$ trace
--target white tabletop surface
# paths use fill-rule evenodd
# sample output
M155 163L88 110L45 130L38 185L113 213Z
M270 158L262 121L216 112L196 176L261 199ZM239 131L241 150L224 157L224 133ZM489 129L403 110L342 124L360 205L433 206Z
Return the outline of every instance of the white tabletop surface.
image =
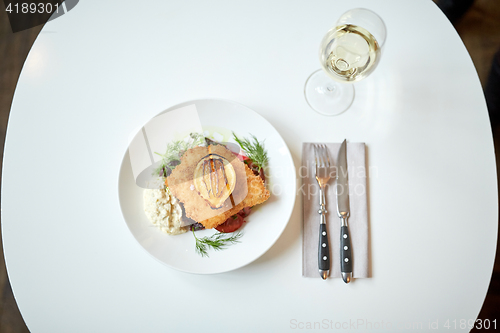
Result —
M497 189L493 143L483 94L474 66L456 31L432 1L348 1L326 0L304 1L157 1L129 4L123 1L86 1L44 27L25 62L14 96L6 138L2 185L2 236L7 267L14 294L26 324L32 332L208 332L307 331L307 325L358 331L384 326L395 333L414 325L428 331L430 323L444 324L475 319L483 303L492 272L497 238ZM119 207L117 189L118 171L131 132L159 112L178 103L199 98L222 98L246 105L267 119L287 142L296 166L300 165L302 141L340 142L344 139L367 144L369 166L375 168L369 179L370 256L372 277L346 285L339 279L311 279L301 277L301 197L296 202L288 226L273 247L253 263L231 272L213 275L186 274L160 264L139 246L124 223ZM370 77L356 84L356 99L348 112L336 117L325 117L311 111L303 97L303 87L308 76L319 67L317 55L319 41L341 13L356 6L374 9L386 22L388 35L380 65Z

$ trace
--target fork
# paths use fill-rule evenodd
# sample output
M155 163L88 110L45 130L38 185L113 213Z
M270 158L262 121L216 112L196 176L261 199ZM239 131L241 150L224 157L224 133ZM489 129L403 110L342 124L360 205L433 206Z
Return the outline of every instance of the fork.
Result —
M316 144L312 147L314 148L315 164L315 177L318 183L320 191L320 207L318 211L320 218L318 257L318 263L320 276L325 280L328 277L330 268L330 258L328 236L326 225L326 216L327 212L326 208L325 191L326 186L331 177L330 175L331 167L328 151L326 145L322 144Z

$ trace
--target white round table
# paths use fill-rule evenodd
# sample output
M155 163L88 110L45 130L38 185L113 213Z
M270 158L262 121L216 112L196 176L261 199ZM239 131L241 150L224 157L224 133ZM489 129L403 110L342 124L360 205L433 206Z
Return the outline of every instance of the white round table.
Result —
M69 13L45 25L27 58L14 95L6 139L2 183L2 232L6 264L13 291L24 320L31 332L236 332L275 332L343 329L360 331L378 328L396 332L413 327L460 329L461 320L474 321L483 303L492 272L497 238L497 189L493 142L483 93L471 59L455 30L432 1L235 1L152 1L139 4L91 0L79 2ZM344 139L367 144L367 163L378 171L369 175L369 218L371 277L345 285L341 279L314 279L301 277L302 198L298 197L287 228L271 249L253 263L231 272L212 275L185 274L160 264L138 245L124 223L118 203L118 171L131 132L159 112L184 101L203 98L222 98L246 105L267 119L286 140L297 168L300 164L302 142L340 142ZM349 111L337 117L324 117L309 109L302 93L307 76L319 68L317 53L320 40L339 15L353 7L371 8L386 21L388 35L380 65L370 77L356 84L356 98Z

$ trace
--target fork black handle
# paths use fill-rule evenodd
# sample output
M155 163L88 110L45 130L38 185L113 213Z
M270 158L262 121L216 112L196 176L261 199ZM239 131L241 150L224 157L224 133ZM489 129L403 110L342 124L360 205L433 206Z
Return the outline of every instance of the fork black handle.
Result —
M321 222L319 230L319 240L318 259L318 263L320 276L324 279L328 278L330 267L330 255L328 238L328 234L326 224L322 223Z
M327 212L326 207L326 187L327 183L331 177L330 172L330 161L328 155L328 148L324 145L314 145L315 161L315 177L318 183L320 194L319 192L320 205L318 213L320 214L319 242L318 255L318 263L320 276L325 280L326 280L329 274L330 266L330 255L328 238L328 234L326 226L326 216Z

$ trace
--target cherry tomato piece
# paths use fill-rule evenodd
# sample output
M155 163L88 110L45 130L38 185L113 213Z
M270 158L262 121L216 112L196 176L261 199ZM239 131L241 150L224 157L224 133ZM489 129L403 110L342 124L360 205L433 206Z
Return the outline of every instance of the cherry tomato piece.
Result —
M235 214L229 218L223 223L215 228L217 230L220 232L225 233L229 233L233 232L237 230L241 227L244 222L244 221L243 217L238 214Z

